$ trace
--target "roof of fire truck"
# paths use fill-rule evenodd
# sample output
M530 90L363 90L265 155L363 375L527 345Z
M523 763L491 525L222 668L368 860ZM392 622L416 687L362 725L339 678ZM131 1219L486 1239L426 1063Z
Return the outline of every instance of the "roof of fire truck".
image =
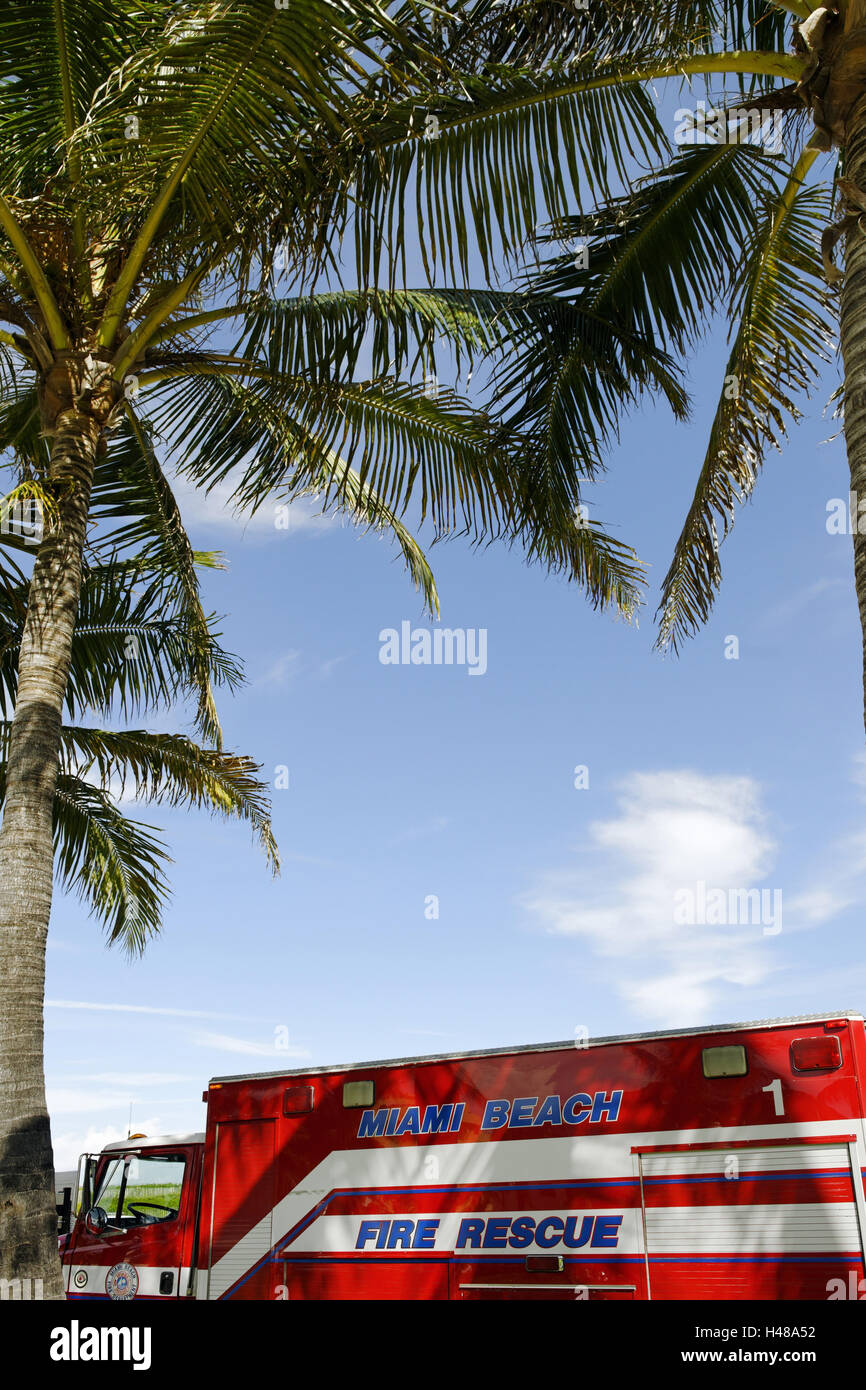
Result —
M133 1135L124 1140L114 1141L104 1144L102 1152L109 1152L113 1151L128 1152L134 1149L157 1146L162 1147L173 1144L203 1143L205 1139L204 1132L196 1133L165 1135L155 1136Z
M821 1022L838 1019L864 1019L862 1011L848 1009L801 1016L782 1017L744 1022L701 1026L636 1034L591 1037L544 1043L416 1056L315 1067L299 1065L292 1068L287 1066L274 1071L212 1077L210 1085L291 1075L305 1076L386 1067L555 1050L580 1049L632 1042L643 1042L665 1038L697 1036Z

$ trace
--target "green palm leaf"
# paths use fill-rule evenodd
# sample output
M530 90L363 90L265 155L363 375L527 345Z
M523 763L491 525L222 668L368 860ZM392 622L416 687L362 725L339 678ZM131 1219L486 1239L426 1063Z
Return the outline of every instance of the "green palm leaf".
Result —
M599 527L581 525L579 478L542 473L517 432L501 427L444 387L433 400L422 389L398 382L318 382L272 375L260 368L225 377L226 364L187 361L157 374L177 377L163 407L152 409L161 429L192 450L182 469L209 487L234 475L237 503L252 510L277 497L322 492L323 506L350 503L347 458L356 459L358 482L384 525L389 514L401 515L413 499L423 522L429 518L437 537L469 533L476 543L495 537L524 545L527 555L585 585L592 601L604 607L622 601L623 611L633 612L643 573L631 549L606 541Z
M169 890L163 867L171 861L155 828L124 816L116 802L130 789L136 800L207 810L219 816L248 823L275 872L279 870L279 860L269 821L267 790L257 776L259 769L250 758L200 747L184 736L156 734L139 730L112 731L64 725L54 808L55 867L59 882L68 890L76 892L106 929L110 944L119 943L131 954L141 954L149 938L160 930ZM0 720L0 807L5 797L6 770L11 723Z
M163 577L148 578L136 560L90 568L85 575L73 643L65 704L71 718L86 710L117 713L126 718L147 708L166 707L189 697L201 703L203 680L207 691L214 685L237 689L243 676L237 661L220 646L209 624L204 632L197 620L191 625L165 611ZM17 662L26 605L27 581L0 589L0 701L5 709L13 708L18 675Z
M566 61L573 53L589 47L621 54L645 51L652 44L672 58L686 49L712 51L724 36L730 48L741 50L753 47L784 50L789 9L808 14L808 5L793 3L776 6L761 0L651 0L639 4L632 0L609 0L605 5L564 3L560 0L476 0L449 10L447 20L439 20L440 50L462 69L483 72L488 64L506 63L527 66L552 60ZM434 44L438 14L433 10L425 17L429 43Z
M778 160L759 146L734 143L683 148L670 162L648 178L634 183L626 193L585 216L572 217L552 226L540 242L568 242L570 246L587 245L586 266L578 265L573 250L543 263L531 280L534 293L563 297L628 328L664 348L681 354L705 334L707 320L731 294L742 268L742 249L753 237L767 186L777 186Z
M420 97L389 107L379 126L368 133L353 172L356 181L354 217L359 278L363 284L378 282L383 253L394 262L412 216L427 272L442 264L449 275L468 276L470 248L479 254L486 275L501 268L503 248L523 245L541 221L566 214L569 192L580 197L610 190L611 178L626 177L626 157L643 158L648 164L668 147L655 104L639 82L616 82L624 63L590 52L581 55L566 68L537 72L505 68L476 77L470 74L455 75L452 91L431 92L426 107Z
M97 522L103 523L103 533L93 549L95 556L134 554L141 573L159 588L159 598L165 612L181 625L190 642L190 652L198 666L191 679L198 692L197 727L208 741L220 744L221 732L212 689L213 672L210 663L210 623L201 602L197 568L222 568L220 557L211 553L192 550L172 488L162 469L150 435L128 402L123 422L113 436L94 478L92 513Z
M77 777L59 773L55 795L55 869L59 882L66 890L75 892L105 927L110 945L119 942L130 955L141 954L151 936L159 931L169 891L163 867L171 860L152 828L129 819L114 805L106 791Z
M63 767L74 767L80 777L96 772L100 783L120 799L130 789L134 799L209 811L248 822L275 873L280 865L269 821L266 789L256 774L261 770L250 758L213 749L203 748L185 736L154 733L141 730L110 731L76 726L63 726L61 758Z
M738 325L694 498L662 586L658 645L676 647L707 618L720 582L719 530L724 537L733 521L736 504L750 496L768 446L777 448L786 431L786 421L801 416L796 399L816 378L822 361L830 360L825 345L832 340L818 242L830 208L826 187L804 185L803 180L818 151L810 149L799 159L781 196L772 199L765 191L760 204L760 218L739 278Z

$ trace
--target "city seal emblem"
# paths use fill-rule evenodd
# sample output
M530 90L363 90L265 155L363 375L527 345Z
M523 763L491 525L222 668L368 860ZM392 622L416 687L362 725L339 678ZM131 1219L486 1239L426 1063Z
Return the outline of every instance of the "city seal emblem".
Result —
M127 1301L133 1299L138 1290L139 1280L137 1270L129 1263L121 1262L111 1267L106 1275L105 1288L110 1299L117 1301Z

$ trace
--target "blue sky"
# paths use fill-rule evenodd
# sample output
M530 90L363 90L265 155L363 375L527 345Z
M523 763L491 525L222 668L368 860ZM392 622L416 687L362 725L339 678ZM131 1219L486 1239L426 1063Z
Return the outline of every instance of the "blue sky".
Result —
M393 545L298 507L286 532L266 513L241 525L216 498L181 492L194 544L226 551L229 571L205 576L206 605L225 614L224 643L246 661L247 688L221 705L227 745L256 757L269 779L287 766L290 786L273 792L274 826L284 866L275 880L243 827L146 806L139 818L162 827L173 856L173 897L162 934L135 963L109 948L76 899L56 895L48 952L46 1065L57 1169L72 1167L79 1153L132 1129L155 1133L202 1128L201 1092L211 1076L554 1040L864 1006L866 978L859 935L866 888L866 761L863 751L860 639L849 537L827 533L827 502L847 495L847 471L837 423L821 415L838 378L828 371L783 456L772 456L722 553L724 585L709 625L674 658L653 652L656 597L694 487L723 373L726 345L717 329L689 366L697 403L692 424L678 427L664 409L648 407L628 421L607 473L587 495L591 514L636 548L650 568L650 597L635 627L593 612L579 591L499 546L475 552L461 539L431 549L446 628L486 629L487 667L382 665L379 632L405 622L432 629ZM675 894L699 885L782 894L777 922L677 922ZM148 726L182 729L182 713L173 711ZM586 767L589 786L575 787L575 768Z

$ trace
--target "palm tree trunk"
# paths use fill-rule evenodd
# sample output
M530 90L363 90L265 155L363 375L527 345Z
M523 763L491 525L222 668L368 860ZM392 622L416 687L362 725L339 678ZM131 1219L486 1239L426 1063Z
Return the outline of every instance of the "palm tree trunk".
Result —
M100 426L95 418L70 404L56 416L51 456L51 481L59 512L53 527L46 517L46 533L38 551L30 587L27 618L19 658L19 681L9 749L5 811L0 829L0 1280L42 1280L42 1287L24 1284L19 1296L64 1297L58 1253L53 1157L43 1075L43 1009L46 941L53 887L53 810L63 706L82 577L82 556Z
M850 472L851 506L851 526L853 538L855 585L860 616L863 646L864 722L866 726L866 236L857 225L847 236L844 277L841 292L840 342L844 367L844 428ZM846 148L846 177L860 188L866 190L866 98L860 98L848 121ZM859 508L863 503L863 520L859 520Z

